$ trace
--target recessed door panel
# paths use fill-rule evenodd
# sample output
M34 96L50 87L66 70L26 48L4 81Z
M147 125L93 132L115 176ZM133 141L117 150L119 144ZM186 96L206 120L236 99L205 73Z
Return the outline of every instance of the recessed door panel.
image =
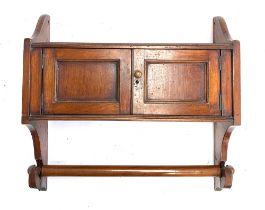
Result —
M162 61L164 62L151 63L153 62L146 62L146 90L145 88L146 96L146 102L201 102L206 101L207 97L207 67L206 63L192 62L168 62Z
M81 101L85 102L94 101L100 101L104 102L111 101L119 102L119 86L118 82L119 70L119 61L89 60L84 61L58 61L56 71L56 101Z

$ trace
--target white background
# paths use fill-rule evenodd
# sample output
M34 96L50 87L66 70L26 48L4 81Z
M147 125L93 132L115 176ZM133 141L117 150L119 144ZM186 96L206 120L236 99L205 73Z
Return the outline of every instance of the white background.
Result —
M89 1L47 1L14 1L1 1L0 14L0 114L1 118L0 137L0 193L0 209L150 209L241 209L264 209L264 145L264 83L265 29L264 23L265 17L263 1L219 1L199 1L195 0L175 1L103 1L99 0ZM46 13L51 16L51 41L107 42L212 42L212 17L221 15L225 18L233 38L241 41L242 101L242 126L235 129L229 145L228 163L234 166L236 170L232 189L219 192L213 191L213 178L94 178L49 178L48 191L42 192L28 188L27 183L28 176L26 170L29 165L35 164L31 136L26 127L20 124L21 108L22 66L23 38L31 36L39 16ZM152 123L130 122L51 122L49 126L49 162L55 164L211 164L213 155L212 128L211 123Z

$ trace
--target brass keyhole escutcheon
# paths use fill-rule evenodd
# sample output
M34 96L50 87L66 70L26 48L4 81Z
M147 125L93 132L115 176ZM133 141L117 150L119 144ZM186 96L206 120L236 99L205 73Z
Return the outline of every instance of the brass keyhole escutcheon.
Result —
M134 77L138 79L142 77L142 72L138 70L137 69L134 73Z

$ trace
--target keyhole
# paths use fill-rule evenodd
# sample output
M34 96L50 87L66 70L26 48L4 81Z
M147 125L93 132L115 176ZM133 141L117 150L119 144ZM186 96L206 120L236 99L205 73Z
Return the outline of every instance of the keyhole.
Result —
M139 84L139 80L136 80L135 83L138 84Z

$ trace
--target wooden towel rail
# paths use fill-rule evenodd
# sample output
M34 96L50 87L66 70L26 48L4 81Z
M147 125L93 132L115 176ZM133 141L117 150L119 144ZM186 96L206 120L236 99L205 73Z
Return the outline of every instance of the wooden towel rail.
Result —
M37 187L41 188L40 183L40 176L44 177L51 176L128 176L133 177L138 176L142 177L147 176L152 176L185 177L223 177L222 180L221 186L228 188L232 186L232 176L234 172L233 167L229 166L224 167L224 164L219 165L195 165L191 166L155 165L45 165L41 167L31 166L28 170L30 177L29 182L31 187Z
M44 176L221 176L221 169L219 165L205 166L149 166L151 165L145 166L132 166L128 165L124 166L115 166L111 165L103 166L100 165L96 166L84 166L62 165L50 165L41 167L41 175Z

